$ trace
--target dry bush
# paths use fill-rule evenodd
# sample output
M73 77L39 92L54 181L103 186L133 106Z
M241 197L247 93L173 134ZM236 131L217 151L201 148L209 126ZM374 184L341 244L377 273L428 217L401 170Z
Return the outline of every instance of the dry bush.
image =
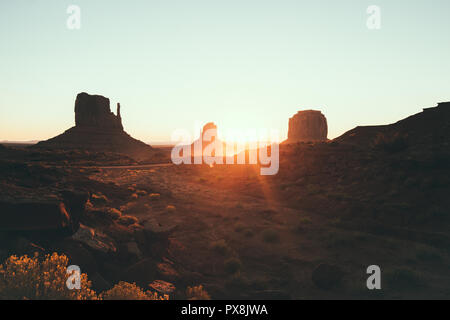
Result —
M203 287L202 285L198 285L200 286L189 287L187 288L186 293L187 300L211 300L211 298L207 292Z
M91 284L86 274L81 273L81 289L68 290L66 283L70 275L67 272L68 258L64 255L53 254L47 255L44 260L39 261L38 257L30 258L26 255L21 257L13 256L9 257L2 266L0 264L0 300L97 300L101 299L110 300L168 300L170 296L166 295L162 296L155 292L149 290L145 291L136 285L125 282L120 282L111 289L106 291L99 295L93 290L91 290Z
M149 290L145 291L134 283L121 282L117 284L111 289L104 292L99 297L104 300L167 300L170 298L166 295L160 297L157 293Z
M241 261L237 258L231 258L226 261L225 261L224 265L225 271L229 274L235 274L239 272L242 266L242 265Z
M88 300L97 299L96 292L90 289L91 285L87 278L87 274L81 274L81 290L69 290L65 284L69 276L66 271L68 263L68 258L64 255L53 254L47 255L43 261L39 261L37 257L31 258L24 256L18 257L13 255L6 260L4 264L0 266L0 299L20 300L24 299L43 300L54 300L58 299L69 300Z
M230 253L231 249L230 248L224 239L220 239L222 240L218 240L211 243L211 248L217 253L224 256Z

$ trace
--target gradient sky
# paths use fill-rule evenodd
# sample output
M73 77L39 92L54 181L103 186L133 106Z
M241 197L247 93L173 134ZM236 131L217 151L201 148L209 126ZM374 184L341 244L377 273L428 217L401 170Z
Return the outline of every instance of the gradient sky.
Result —
M450 1L356 0L303 1L271 0L176 0L147 1L59 0L0 1L0 140L29 140L50 138L74 125L73 109L76 94L82 91L110 97L114 112L116 102L121 102L123 122L127 133L147 142L170 141L171 133L178 128L193 130L195 121L205 122L214 121L222 128L279 128L282 138L287 135L288 119L299 110L312 108L321 110L328 119L329 137L333 138L358 125L391 123L450 98ZM382 9L381 30L370 30L366 27L367 7L374 4ZM81 7L81 30L67 30L67 7L73 3Z

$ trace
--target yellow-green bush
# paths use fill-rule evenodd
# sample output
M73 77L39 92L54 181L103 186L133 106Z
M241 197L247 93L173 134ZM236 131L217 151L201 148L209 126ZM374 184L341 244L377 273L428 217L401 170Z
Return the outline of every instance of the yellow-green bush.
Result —
M124 282L120 282L111 289L98 295L91 289L91 284L86 274L82 273L80 281L81 289L68 290L66 283L70 275L67 274L68 258L64 255L53 254L48 255L41 261L36 257L31 258L25 255L20 257L14 256L9 257L2 266L0 264L0 300L96 300L100 299L111 300L169 300L167 295L161 296L154 292L144 290L134 284Z
M20 257L14 256L9 257L3 265L0 265L0 299L9 299L13 300L30 299L52 300L56 299L73 300L89 300L97 298L96 293L90 289L91 285L87 278L87 274L81 274L81 290L69 290L65 284L69 276L66 271L67 269L68 257L54 253L51 255L47 255L43 261L39 261L37 257L31 258L25 255Z
M209 300L211 299L209 295L202 285L198 285L200 286L188 287L186 291L186 296L188 300Z
M111 289L102 293L100 296L101 299L106 300L168 300L168 295L160 296L155 292L151 292L150 290L145 291L134 283L120 282Z

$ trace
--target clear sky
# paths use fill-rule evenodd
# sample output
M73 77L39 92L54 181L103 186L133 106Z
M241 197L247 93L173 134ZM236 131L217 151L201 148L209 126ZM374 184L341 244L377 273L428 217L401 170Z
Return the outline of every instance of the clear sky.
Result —
M74 125L73 108L76 94L82 91L109 97L115 112L115 102L121 102L124 127L131 135L147 142L168 141L176 128L193 129L195 121L205 122L214 121L222 128L279 128L282 137L287 135L288 119L300 109L320 109L328 119L329 137L333 138L358 125L390 123L450 98L450 0L370 0L318 0L314 1L288 0L164 0L158 1L54 0L0 1L0 140L29 140L50 138ZM67 7L73 3L81 8L81 30L69 30L66 25ZM366 25L368 5L378 5L381 9L381 30L369 30Z

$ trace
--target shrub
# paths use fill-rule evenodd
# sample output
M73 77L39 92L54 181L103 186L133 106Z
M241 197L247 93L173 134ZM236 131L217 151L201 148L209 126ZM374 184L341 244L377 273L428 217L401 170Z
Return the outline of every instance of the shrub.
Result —
M211 244L211 248L217 253L223 255L225 255L229 253L230 251L230 249L228 245L224 239L223 239L216 241Z
M86 300L97 299L96 293L90 289L91 285L87 278L87 274L81 274L81 290L69 290L66 285L69 276L66 271L68 263L68 258L64 255L53 254L47 255L43 261L39 261L37 257L31 258L24 256L18 257L13 255L6 260L4 264L0 266L0 299L6 299L17 300L26 299L49 300L61 299L66 300Z
M198 285L200 286L188 287L186 291L186 296L187 300L210 300L211 298L207 292L203 287L202 285Z
M169 299L167 295L161 297L155 292L149 290L145 291L134 283L121 282L117 284L111 289L104 292L99 297L104 300L167 300Z
M264 242L270 243L274 243L279 242L280 238L278 232L272 229L267 229L265 230L264 230L262 235L263 237Z
M7 259L3 265L0 265L0 300L96 300L100 299L111 300L167 300L170 298L166 295L162 296L155 292L149 290L145 291L136 285L125 282L120 282L111 289L104 292L98 296L91 288L91 283L88 279L86 274L82 273L80 277L81 290L72 290L68 289L66 283L70 275L67 272L68 258L64 255L60 255L54 253L51 255L46 255L44 260L40 261L38 257L30 258L27 255L19 257L13 255Z
M129 215L124 215L119 218L118 222L123 225L128 226L133 224L138 223L138 219L136 217Z
M237 258L232 258L225 261L224 268L225 266L225 271L229 274L234 274L241 270L242 265L240 260Z

